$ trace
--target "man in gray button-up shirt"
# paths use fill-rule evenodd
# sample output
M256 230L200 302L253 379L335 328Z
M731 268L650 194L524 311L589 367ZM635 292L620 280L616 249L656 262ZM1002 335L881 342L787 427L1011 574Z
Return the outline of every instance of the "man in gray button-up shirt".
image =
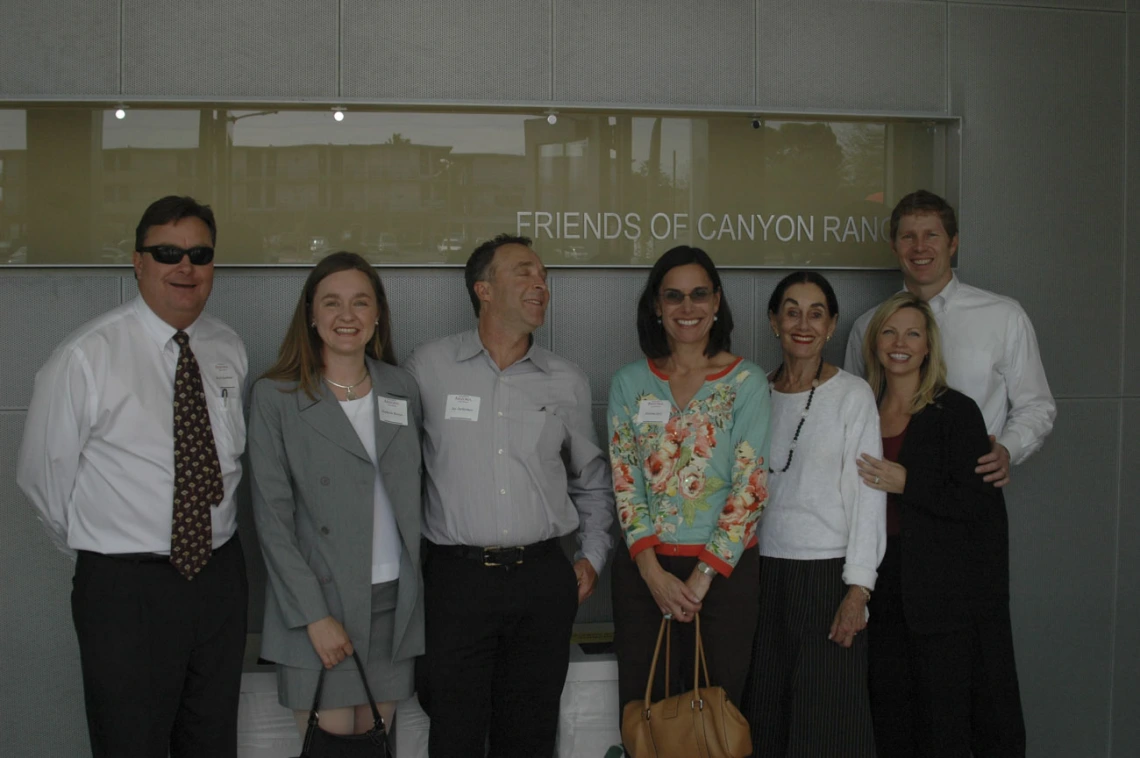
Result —
M425 570L426 653L419 668L421 699L432 720L429 751L432 755L481 757L489 734L492 755L528 758L553 755L560 697L568 665L570 631L577 608L593 591L612 544L613 499L607 457L598 444L591 419L591 397L586 377L574 364L534 344L532 334L543 323L549 299L545 268L525 237L500 236L477 247L466 265L466 283L479 321L476 329L420 346L405 365L419 383L424 412L425 511L422 532L429 542ZM577 547L572 566L560 548L558 538L577 531Z

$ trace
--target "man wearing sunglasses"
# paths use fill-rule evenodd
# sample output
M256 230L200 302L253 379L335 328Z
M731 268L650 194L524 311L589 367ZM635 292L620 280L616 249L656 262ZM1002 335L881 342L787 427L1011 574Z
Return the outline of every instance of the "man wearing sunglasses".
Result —
M149 206L138 223L133 261L140 296L80 327L61 344L37 374L19 457L17 480L59 548L77 558L71 601L79 648L92 756L122 758L235 758L237 709L246 630L247 589L244 560L236 532L234 493L241 475L240 456L246 441L241 399L247 368L246 349L232 328L202 312L212 288L216 228L212 211L188 197L167 196Z

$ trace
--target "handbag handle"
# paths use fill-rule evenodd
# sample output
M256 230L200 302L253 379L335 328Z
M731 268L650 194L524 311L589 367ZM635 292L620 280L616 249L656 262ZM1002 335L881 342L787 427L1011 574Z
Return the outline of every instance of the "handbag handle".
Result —
M644 702L646 715L648 715L651 701L651 694L661 647L662 640L666 635L667 630L671 631L670 626L671 619L663 617L655 647L645 692ZM666 697L668 697L669 651L667 646L666 661Z
M362 680L363 686L374 721L373 728L385 731L383 720L377 708L369 686L366 673L358 654L354 648L352 655ZM320 670L313 702L308 721L308 726L317 725L320 698L326 669L322 666Z
M651 702L652 689L663 638L666 642L665 675L665 698L669 698L669 681L671 630L671 620L663 617L656 643L646 688L644 700L646 713L648 713ZM698 611L694 616L696 644L695 642L693 692L697 692L699 688L699 677L703 668L704 679L706 688L710 687L708 668L700 628L700 615ZM703 701L699 704L703 707Z
M695 614L696 645L694 667L694 681L693 692L699 691L698 678L700 671L703 667L704 673L705 687L710 688L708 669L700 627L700 617L699 612Z

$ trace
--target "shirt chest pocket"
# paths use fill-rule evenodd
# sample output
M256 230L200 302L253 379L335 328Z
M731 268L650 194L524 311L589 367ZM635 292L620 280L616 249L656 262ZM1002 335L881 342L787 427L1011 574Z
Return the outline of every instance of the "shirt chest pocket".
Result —
M245 436L245 423L241 399L237 392L227 390L224 395L211 393L210 389L206 389L208 406L211 422L211 426L220 457L228 450L232 454L240 454L244 448Z
M520 411L521 430L520 443L516 450L522 456L534 455L541 461L548 461L557 458L566 435L565 426L560 418L554 413L544 410Z

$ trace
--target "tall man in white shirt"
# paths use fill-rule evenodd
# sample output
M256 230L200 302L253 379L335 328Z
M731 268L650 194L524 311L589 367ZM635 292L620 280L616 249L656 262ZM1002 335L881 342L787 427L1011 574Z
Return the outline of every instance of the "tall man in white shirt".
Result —
M992 452L980 458L976 471L999 488L1010 482L1010 465L1019 464L1040 448L1052 428L1056 410L1041 361L1035 333L1026 313L1015 300L959 282L951 267L951 259L959 245L955 211L943 198L922 189L900 199L890 219L891 247L898 258L906 289L929 303L940 328L948 385L971 397L981 408L992 443ZM855 321L847 345L845 370L858 376L865 375L861 345L874 308Z
M972 398L981 409L991 441L991 452L979 458L975 472L996 487L1004 487L1010 480L1009 469L1039 449L1052 427L1056 411L1045 375L1032 325L1017 301L960 282L949 265L959 243L955 211L943 198L921 189L902 198L891 214L891 247L898 258L906 289L929 303L939 325L948 385ZM978 756L1024 756L1026 741L1009 619L979 620L974 633L986 640L977 648L989 651L986 657L975 662L970 720L972 752ZM848 342L845 369L863 377L862 344L874 308L856 320ZM891 646L891 641L880 640L879 645ZM872 703L878 697L872 688ZM1001 612L1008 614L1008 603Z
M417 668L421 699L432 720L428 751L437 758L482 758L488 740L493 758L535 758L553 755L561 693L568 668L570 635L578 604L591 595L612 545L613 496L607 456L598 445L591 418L591 395L586 377L574 364L534 344L533 332L543 324L549 300L545 268L526 238L501 235L478 246L466 264L465 280L478 319L477 328L418 347L405 366L419 383L424 419L425 508L422 533L427 540L425 569L425 652ZM563 554L558 538L576 532L578 548L572 564Z
M235 758L236 723L246 628L247 586L243 554L236 533L234 493L241 474L240 458L246 437L240 396L247 371L247 356L240 338L226 325L202 312L212 287L216 228L212 211L187 197L167 196L149 206L138 223L133 261L140 296L82 326L61 343L37 375L19 457L17 482L37 510L51 537L64 552L77 556L71 603L79 645L92 754L99 758Z

